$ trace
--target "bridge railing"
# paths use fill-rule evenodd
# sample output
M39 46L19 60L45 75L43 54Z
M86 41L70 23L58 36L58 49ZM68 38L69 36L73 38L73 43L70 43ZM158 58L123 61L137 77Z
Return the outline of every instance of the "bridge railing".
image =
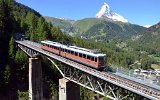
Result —
M110 66L111 70L113 73L125 75L129 77L135 78L135 80L144 81L147 83L152 84L159 86L160 86L160 81L155 77L150 77L143 74L135 74L133 70L130 70L122 67L110 65L109 68Z

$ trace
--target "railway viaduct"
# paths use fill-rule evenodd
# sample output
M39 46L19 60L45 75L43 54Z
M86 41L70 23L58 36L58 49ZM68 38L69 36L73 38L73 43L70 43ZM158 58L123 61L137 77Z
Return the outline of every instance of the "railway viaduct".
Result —
M62 79L59 79L59 100L80 100L80 86L82 86L95 92L102 95L114 100L118 100L129 99L133 100L137 98L129 98L128 92L129 93L131 92L130 91L145 97L149 99L158 100L160 100L160 88L155 86L152 86L142 83L114 75L108 72L101 72L81 64L65 58L61 56L45 51L40 48L40 44L30 41L24 40L22 41L16 41L17 46L21 49L28 55L30 56L29 61L29 96L30 100L43 100L42 78L42 75L41 60L39 56L40 55L47 57L52 63L59 71L63 77ZM67 65L68 66L57 66L54 60L60 61L61 62ZM125 95L122 95L119 90L119 89L123 90L128 91Z

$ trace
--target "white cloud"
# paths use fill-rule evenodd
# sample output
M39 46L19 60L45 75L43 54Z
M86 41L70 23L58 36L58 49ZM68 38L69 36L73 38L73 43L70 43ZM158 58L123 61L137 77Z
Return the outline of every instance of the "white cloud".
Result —
M148 28L153 25L144 25L144 27Z

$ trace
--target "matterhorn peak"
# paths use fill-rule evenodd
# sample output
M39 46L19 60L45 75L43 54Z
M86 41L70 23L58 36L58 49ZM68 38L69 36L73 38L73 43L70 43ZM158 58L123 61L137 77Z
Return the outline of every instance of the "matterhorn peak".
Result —
M103 6L109 9L109 6L105 1Z
M109 6L105 1L101 8L99 12L96 14L96 18L100 18L109 19L115 21L120 21L125 23L128 22L124 17L116 13L111 11Z

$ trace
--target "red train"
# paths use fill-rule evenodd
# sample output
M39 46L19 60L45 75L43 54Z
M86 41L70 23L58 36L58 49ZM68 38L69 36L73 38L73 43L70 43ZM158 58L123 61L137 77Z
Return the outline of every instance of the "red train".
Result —
M42 46L40 47L44 50L54 53L67 58L78 62L86 65L99 70L103 70L106 66L105 60L106 56L106 54L102 54L97 52L93 52L93 50L91 50L87 49L74 46L68 46L61 44L60 43L47 40L43 41L41 41Z

